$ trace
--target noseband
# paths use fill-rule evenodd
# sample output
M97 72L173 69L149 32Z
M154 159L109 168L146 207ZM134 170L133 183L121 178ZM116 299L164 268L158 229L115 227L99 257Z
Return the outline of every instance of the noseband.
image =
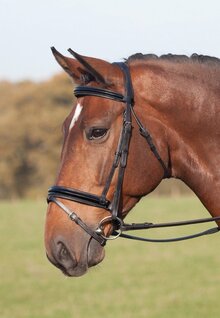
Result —
M150 149L161 166L164 173L164 178L170 177L170 171L159 154L150 134L142 124L140 120L137 116L134 110L134 97L132 84L128 66L124 63L114 63L120 68L123 73L124 77L125 90L124 95L110 90L95 87L79 86L74 90L75 97L94 96L113 100L125 104L125 108L123 118L123 123L120 136L114 158L112 166L101 196L70 188L61 186L52 186L48 191L47 201L56 203L69 217L73 221L86 231L89 235L99 242L103 247L106 243L106 240L122 237L132 239L151 242L168 242L184 240L200 236L214 233L220 230L219 226L193 235L169 239L148 239L125 234L121 233L125 231L177 226L202 223L220 220L220 217L207 218L187 221L155 224L146 222L142 223L125 224L122 220L121 216L120 205L125 170L127 163L132 127L132 117L134 118L139 128L139 132L145 139ZM80 219L78 215L56 198L68 200L95 207L107 210L111 214L101 220L96 229L92 229L84 222ZM112 201L107 200L107 195L116 171L118 171L117 177L117 181ZM104 225L111 223L114 231L110 237L106 237L104 233Z

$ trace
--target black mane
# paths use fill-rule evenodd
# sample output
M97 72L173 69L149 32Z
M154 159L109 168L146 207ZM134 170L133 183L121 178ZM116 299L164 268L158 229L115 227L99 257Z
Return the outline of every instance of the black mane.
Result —
M220 65L220 59L218 58L204 55L200 55L195 53L190 56L182 55L167 54L159 56L158 56L154 54L148 54L136 53L127 58L126 61L128 63L139 60L165 60L177 63L190 62L203 63L213 65L217 65L216 64Z

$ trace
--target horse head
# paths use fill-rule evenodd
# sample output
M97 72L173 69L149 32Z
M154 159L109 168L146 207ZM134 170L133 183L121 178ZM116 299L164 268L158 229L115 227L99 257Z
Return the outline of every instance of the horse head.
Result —
M62 149L60 165L56 180L56 187L67 193L69 189L75 189L74 196L83 194L84 200L71 200L63 194L59 197L58 204L51 199L48 207L45 230L45 243L48 259L68 276L81 276L91 267L102 261L104 257L104 247L94 235L90 235L90 230L95 233L101 221L102 225L103 237L109 238L114 229L113 222L102 222L102 220L107 220L111 215L109 205L95 204L88 204L88 194L92 194L98 200L103 197L103 188L105 193L105 201L112 203L118 199L117 208L122 220L139 200L144 195L152 191L164 177L164 172L154 155L151 151L146 151L146 143L139 133L138 123L133 120L126 151L126 159L119 197L115 200L120 172L116 157L124 131L125 103L120 96L125 96L123 72L118 66L99 59L82 56L70 50L74 58L64 56L52 47L53 53L57 61L61 66L71 77L75 85L84 88L78 91L76 102L63 124L63 130L64 140ZM152 120L149 124L150 128L154 133L157 147L164 162L167 166L169 158L166 144L164 127L158 124L158 120ZM140 79L137 67L129 67L134 90L135 112L142 118L141 104L143 103L143 94L137 94L137 88L140 84ZM72 212L82 222L82 226L70 221L67 214ZM110 97L112 91L115 98ZM66 209L67 213L63 213L62 209ZM107 98L101 98L107 93ZM99 93L94 94L95 88ZM83 230L85 226L89 231ZM143 89L143 83L139 89ZM112 168L115 162L116 167Z

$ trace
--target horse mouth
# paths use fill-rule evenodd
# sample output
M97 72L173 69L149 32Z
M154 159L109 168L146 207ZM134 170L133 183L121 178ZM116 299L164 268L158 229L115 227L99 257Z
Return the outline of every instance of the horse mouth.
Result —
M95 240L92 238L90 238L90 239L87 246L87 263L89 268L94 266L98 264L104 259L105 255L105 251L103 247Z
M77 266L78 269L76 271L76 267L72 266L70 267L66 267L62 264L61 263L56 261L53 257L50 256L46 253L47 258L50 262L53 265L61 271L65 276L70 277L77 277L81 276L87 272L88 267L84 265L84 267L82 266Z

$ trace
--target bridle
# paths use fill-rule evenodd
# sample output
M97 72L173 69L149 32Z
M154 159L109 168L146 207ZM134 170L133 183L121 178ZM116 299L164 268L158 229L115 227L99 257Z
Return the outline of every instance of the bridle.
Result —
M134 94L129 69L126 63L114 63L120 68L124 76L124 81L125 91L124 95L117 92L102 88L86 86L78 86L74 91L75 97L94 96L113 100L125 104L125 108L123 116L123 123L119 139L112 166L105 185L101 195L98 195L62 186L52 186L48 191L47 201L57 204L69 217L73 221L103 246L105 245L107 240L121 237L143 241L152 242L167 242L180 241L218 232L220 227L216 227L196 234L176 238L164 239L150 239L121 233L125 231L170 227L211 222L220 220L220 216L208 218L176 222L154 224L149 222L139 223L125 224L121 217L120 206L124 176L127 163L132 130L132 117L134 118L139 128L140 135L144 137L150 149L160 164L164 172L164 178L170 178L170 169L166 166L157 149L150 134L140 121L134 110ZM96 229L89 227L79 216L63 203L58 198L77 202L83 204L107 210L111 214L101 220ZM107 200L107 195L116 171L117 169L117 181L112 201ZM105 236L104 231L104 225L111 223L113 230L111 236Z

